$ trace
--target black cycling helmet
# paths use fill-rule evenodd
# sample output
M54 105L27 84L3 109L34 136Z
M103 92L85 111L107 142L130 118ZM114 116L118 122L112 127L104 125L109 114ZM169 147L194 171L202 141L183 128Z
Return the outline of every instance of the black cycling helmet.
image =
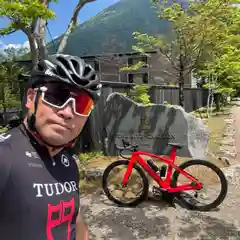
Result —
M31 76L31 82L32 88L42 84L46 82L61 82L69 84L79 89L83 89L89 93L92 98L95 102L99 100L101 93L101 87L100 80L97 75L94 69L88 64L86 64L84 60L76 56L73 56L61 54L55 54L47 57L46 59L40 60L36 68L32 71Z

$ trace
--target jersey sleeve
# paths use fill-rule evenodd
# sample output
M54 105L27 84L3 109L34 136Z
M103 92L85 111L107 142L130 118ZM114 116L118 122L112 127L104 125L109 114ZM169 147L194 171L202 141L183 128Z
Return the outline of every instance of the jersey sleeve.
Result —
M10 146L4 144L0 144L0 199L7 183L11 168L11 163L10 154L8 153L12 152L10 150Z

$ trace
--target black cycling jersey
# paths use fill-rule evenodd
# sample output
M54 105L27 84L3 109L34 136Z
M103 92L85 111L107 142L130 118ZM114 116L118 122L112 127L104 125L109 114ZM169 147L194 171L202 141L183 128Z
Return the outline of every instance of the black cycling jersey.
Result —
M79 211L79 174L77 165L74 156L65 151L60 152L55 156L51 158L46 149L35 141L24 129L23 125L12 129L4 134L0 135L0 239L7 240L69 240L73 238L76 221L76 217Z

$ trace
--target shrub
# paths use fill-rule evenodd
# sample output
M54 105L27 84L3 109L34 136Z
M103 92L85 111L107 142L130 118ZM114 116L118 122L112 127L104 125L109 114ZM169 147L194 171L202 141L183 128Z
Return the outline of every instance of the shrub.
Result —
M150 96L148 93L148 91L151 86L147 84L137 84L131 89L127 96L133 100L134 101L138 103L140 103L146 105L151 105Z

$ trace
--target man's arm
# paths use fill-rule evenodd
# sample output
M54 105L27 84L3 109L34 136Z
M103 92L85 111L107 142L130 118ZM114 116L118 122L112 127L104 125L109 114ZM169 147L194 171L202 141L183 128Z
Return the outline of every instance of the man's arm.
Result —
M79 211L76 221L76 240L88 240L88 231L87 227L83 221L83 220Z

